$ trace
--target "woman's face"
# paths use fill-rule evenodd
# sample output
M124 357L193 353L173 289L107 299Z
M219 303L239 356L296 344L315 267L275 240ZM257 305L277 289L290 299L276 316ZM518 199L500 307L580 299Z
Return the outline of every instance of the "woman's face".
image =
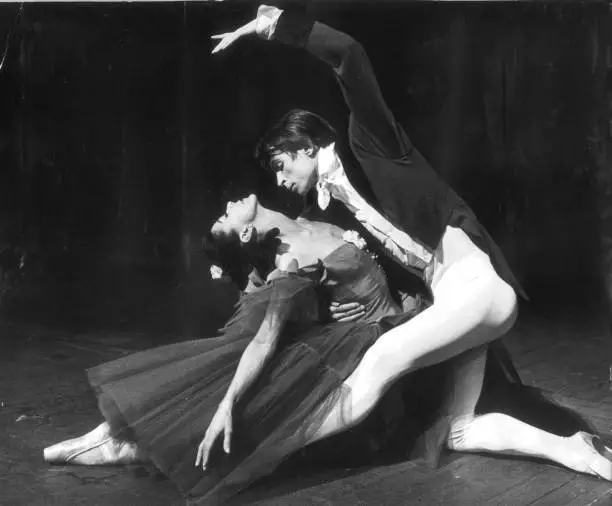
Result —
M212 226L211 231L213 235L230 235L233 233L240 234L245 226L253 222L257 213L259 203L255 195L253 194L238 201L231 201L227 203L225 214L220 217Z

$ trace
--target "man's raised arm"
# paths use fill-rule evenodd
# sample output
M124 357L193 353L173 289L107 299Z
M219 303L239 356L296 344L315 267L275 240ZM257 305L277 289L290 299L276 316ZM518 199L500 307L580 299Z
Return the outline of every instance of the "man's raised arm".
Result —
M283 11L274 7L263 5L258 8L256 24L257 34L261 37L270 40L274 39L296 47L302 47L317 58L330 66L335 73L351 115L351 134L360 147L381 156L392 158L401 158L411 153L412 146L402 127L398 124L385 102L367 55L361 44L349 35L319 22L314 21L302 11Z

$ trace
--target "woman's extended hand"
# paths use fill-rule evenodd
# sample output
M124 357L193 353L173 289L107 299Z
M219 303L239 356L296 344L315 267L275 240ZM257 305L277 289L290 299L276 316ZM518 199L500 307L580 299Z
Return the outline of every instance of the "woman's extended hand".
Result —
M219 40L219 41L212 51L212 55L228 48L232 44L242 37L253 34L256 34L256 18L248 23L242 26L234 31L210 36L212 40Z
M223 446L226 453L230 454L230 449L232 429L232 411L233 403L229 399L224 399L220 404L207 429L204 437L198 448L195 466L202 465L202 469L205 470L208 462L210 451L218 436L223 432L224 434L224 441Z

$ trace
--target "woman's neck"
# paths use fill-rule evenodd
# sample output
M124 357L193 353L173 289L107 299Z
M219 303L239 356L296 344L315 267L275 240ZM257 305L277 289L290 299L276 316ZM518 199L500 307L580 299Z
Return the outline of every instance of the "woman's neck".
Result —
M261 231L268 231L277 228L279 231L279 238L294 236L298 234L303 234L308 232L308 229L296 221L279 212L273 211L260 205L258 209L257 214L253 223L256 228Z

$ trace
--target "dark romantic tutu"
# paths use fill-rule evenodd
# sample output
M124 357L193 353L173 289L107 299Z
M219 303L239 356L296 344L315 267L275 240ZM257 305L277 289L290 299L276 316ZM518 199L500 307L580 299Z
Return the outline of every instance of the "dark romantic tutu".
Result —
M89 380L98 397L100 409L116 437L136 441L160 470L172 480L191 505L220 504L271 472L291 456L290 465L302 456L304 463L319 455L319 462L348 466L373 464L389 453L394 460L422 458L431 466L437 462L450 426L443 410L445 396L453 392L447 362L408 374L394 385L369 417L356 428L300 450L317 430L335 404L344 400L350 392L343 382L356 368L364 354L387 329L411 318L413 313L386 316L384 275L375 269L369 256L350 246L337 249L320 266L281 278L240 299L236 313L221 332L221 337L192 340L139 352L88 370ZM223 453L221 436L213 448L206 472L194 466L198 446L233 377L242 354L260 326L269 304L291 304L293 315L281 336L276 351L255 383L248 388L233 410L233 429L230 455ZM337 282L335 295L343 295L347 301L357 293L368 293L371 321L319 325L320 281L323 276ZM527 389L509 382L494 353L490 353L481 404L485 411L499 411L521 415L515 408L521 406ZM531 404L535 413L540 405L551 405L546 402ZM575 431L575 418L568 421Z
M366 351L382 333L381 326L374 323L349 323L323 326L307 322L317 317L316 282L293 275L273 282L266 288L242 298L237 313L224 329L222 337L192 340L136 353L88 370L89 381L98 395L100 409L117 436L136 441L146 451L157 467L171 479L192 504L219 504L260 477L270 473L278 464L304 445L324 420L332 406L348 393L342 383L356 367ZM299 312L284 332L277 351L260 376L234 407L232 444L230 455L223 454L221 440L216 443L206 472L194 466L198 446L233 377L242 354L262 321L271 293L282 294L282 300L291 300Z

